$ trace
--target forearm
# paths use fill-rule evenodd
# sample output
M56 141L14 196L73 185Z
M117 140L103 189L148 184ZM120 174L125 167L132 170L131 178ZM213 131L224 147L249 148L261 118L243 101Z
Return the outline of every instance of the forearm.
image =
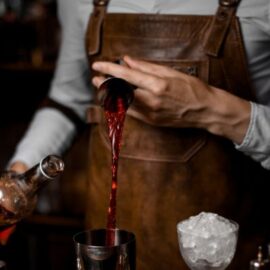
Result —
M162 126L185 127L203 128L216 135L220 135L229 139L236 143L241 143L246 133L250 119L250 105L248 101L239 98L225 91L208 85L196 78L177 71L170 68L138 60L125 56L124 59L128 66L122 66L104 62L97 62L93 64L93 69L104 74L108 74L125 79L138 87L135 93L135 99L132 112L134 116L148 123ZM98 87L101 83L103 78L95 77L93 80L94 85Z
M270 120L270 108L266 106L250 102L237 97L218 89L212 88L213 91L212 96L209 100L207 108L205 111L205 116L200 119L204 119L200 124L211 133L228 138L235 144L236 149L244 153L260 163L265 169L270 169Z
M205 111L205 116L199 118L202 122L202 126L211 133L221 136L225 137L230 140L237 144L241 144L247 132L250 123L251 113L251 107L250 102L233 95L225 91L212 87L210 96L207 100L207 105Z
M124 59L128 66L118 65L107 62L97 62L93 64L93 69L101 73L110 75L124 79L132 84L137 86L134 102L129 110L130 115L142 121L153 125L180 128L199 128L204 129L215 135L224 137L232 141L238 149L261 163L266 168L270 168L270 123L269 119L270 113L270 108L264 106L256 105L261 112L254 116L250 102L234 95L226 91L208 85L196 78L177 71L170 68L131 58L127 56ZM101 75L100 77L93 77L93 84L98 88L104 79ZM236 146L242 144L241 148Z
M8 166L15 166L15 163L17 163L15 169L20 171L30 167L34 165L47 155L51 154L55 154L59 155L63 154L70 145L73 139L76 134L76 129L74 124L64 115L56 110L46 108L38 111L31 123L26 133L18 145L15 152L13 156L9 162Z

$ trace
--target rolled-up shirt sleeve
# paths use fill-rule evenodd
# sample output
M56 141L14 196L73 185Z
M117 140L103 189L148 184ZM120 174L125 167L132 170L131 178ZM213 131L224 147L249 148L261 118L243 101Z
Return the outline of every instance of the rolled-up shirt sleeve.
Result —
M261 163L262 166L270 171L270 107L251 102L251 118L248 130L243 141L240 145L235 145L236 149L243 152L248 155L255 160Z
M24 136L18 145L14 154L10 161L9 160L8 166L12 164L13 162L18 161L25 163L29 167L31 167L40 161L44 157L50 154L62 155L63 152L68 148L72 141L76 133L76 129L74 124L60 112L56 110L48 108L45 108L38 111L35 115L31 123Z
M89 73L86 54L84 46L84 29L78 13L78 0L58 0L58 13L62 30L61 44L55 72L48 95L49 99L63 106L74 113L82 122L86 122L86 111L92 99L92 95L89 80ZM56 154L61 155L68 149L77 133L76 126L72 120L60 110L50 107L43 107L36 112L26 132L16 147L14 155L8 163L8 166L15 161L19 161L23 162L30 167L41 160L45 156L49 154Z

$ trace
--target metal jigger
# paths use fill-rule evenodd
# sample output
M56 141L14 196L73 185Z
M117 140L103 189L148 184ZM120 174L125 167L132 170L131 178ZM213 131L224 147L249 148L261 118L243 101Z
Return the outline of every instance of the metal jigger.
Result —
M134 91L135 87L126 81L122 79L113 77L109 77L100 85L98 93L98 98L101 105L105 110L114 111L118 111L119 101L118 103L119 98L121 98L123 102L124 109L127 110L134 98Z

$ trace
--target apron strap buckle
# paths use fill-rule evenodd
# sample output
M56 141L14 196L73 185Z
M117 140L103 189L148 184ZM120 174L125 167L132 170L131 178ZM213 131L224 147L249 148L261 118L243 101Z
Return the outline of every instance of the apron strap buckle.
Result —
M235 7L239 4L240 0L219 0L219 5L225 7Z
M107 6L109 1L110 0L95 0L93 1L94 5L95 6Z

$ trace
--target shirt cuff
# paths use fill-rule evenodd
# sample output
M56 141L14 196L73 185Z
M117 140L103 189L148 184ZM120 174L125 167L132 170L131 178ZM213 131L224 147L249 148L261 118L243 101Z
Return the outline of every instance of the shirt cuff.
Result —
M261 163L263 167L270 170L270 136L269 138L270 130L270 123L269 119L270 113L270 108L266 106L258 104L251 102L251 117L249 126L245 136L241 144L235 144L235 148L240 151L241 151L255 160Z
M241 144L235 144L236 149L242 151L249 150L249 146L251 145L251 141L252 135L254 131L255 125L255 120L257 117L257 107L255 103L251 102L250 101L251 107L251 117L248 129L247 130L246 134Z

